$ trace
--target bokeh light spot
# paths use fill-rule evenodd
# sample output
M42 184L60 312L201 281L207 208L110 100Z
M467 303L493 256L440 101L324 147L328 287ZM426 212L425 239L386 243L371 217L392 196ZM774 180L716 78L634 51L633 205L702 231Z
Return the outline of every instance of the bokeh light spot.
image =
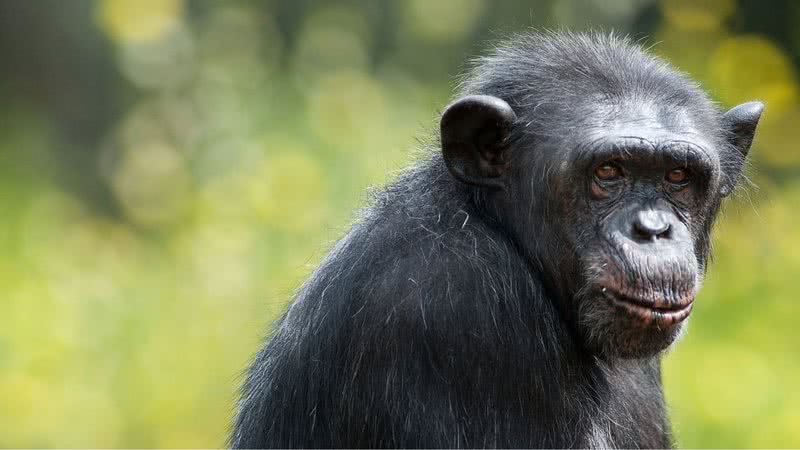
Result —
M381 141L385 127L385 100L380 84L362 72L347 70L333 73L322 78L318 87L309 97L309 120L312 131L327 143L349 152L356 152L369 147L370 142Z
M126 41L121 43L119 55L121 68L126 77L136 85L142 88L153 88L176 87L190 78L193 71L194 58L193 51L193 43L186 29L181 26L171 27L168 32L162 34L160 39L143 41Z
M735 0L662 0L660 3L661 10L667 22L681 29L688 30L712 30L721 28L725 20L729 18L735 11Z
M755 99L765 101L769 109L768 114L780 114L798 101L798 89L795 71L785 52L770 41L760 36L749 35L732 37L723 41L709 59L709 80L713 93L729 106Z
M252 180L258 185L253 185L253 198L260 213L268 223L280 229L297 232L302 232L318 225L327 212L325 196L326 173L315 159L302 151L286 151L298 146L284 146L283 152L277 152L268 157L264 164L262 174L259 179Z
M364 17L353 9L341 7L326 7L312 13L305 22L301 30L293 60L294 72L298 86L304 87L318 82L320 78L328 73L346 69L353 70L365 70L369 61L369 49L371 34Z
M407 9L407 21L410 28L421 37L428 40L446 42L454 41L462 38L472 30L487 6L485 0L439 0L435 1L423 0L411 0L404 3Z
M759 162L763 162L775 167L784 168L800 165L800 116L800 108L796 107L782 114L773 114L772 108L768 109L759 127L757 140L753 157Z
M276 70L283 47L283 40L272 17L260 11L242 4L228 5L212 12L203 23L198 34L197 43L200 50L201 77L209 81L226 84L239 89L265 89L266 76Z
M141 225L154 226L169 225L185 213L189 204L190 178L183 158L175 148L163 142L150 142L128 148L120 165L113 175L112 184L114 192L130 218Z
M184 11L184 0L99 0L97 7L95 18L110 37L118 41L140 42L157 40L183 19Z

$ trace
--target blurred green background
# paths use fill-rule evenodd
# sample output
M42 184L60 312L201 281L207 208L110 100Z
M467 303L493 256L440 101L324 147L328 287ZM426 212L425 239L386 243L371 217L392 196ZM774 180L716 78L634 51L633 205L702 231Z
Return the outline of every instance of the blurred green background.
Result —
M689 333L666 359L665 382L679 445L691 447L800 447L800 371L797 288L800 279L800 140L800 2L743 0L465 0L351 1L7 0L0 2L0 447L216 447L224 441L242 371L293 291L352 220L368 186L383 183L413 158L417 138L430 134L466 59L491 46L491 40L528 27L615 29L631 35L696 78L725 106L760 98L768 104L753 153L752 188L727 205L716 235L716 257L694 312Z

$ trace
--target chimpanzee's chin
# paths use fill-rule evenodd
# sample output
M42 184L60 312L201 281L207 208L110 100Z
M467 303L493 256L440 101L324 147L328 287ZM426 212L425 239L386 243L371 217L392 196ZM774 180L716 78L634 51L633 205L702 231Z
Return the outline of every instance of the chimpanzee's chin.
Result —
M602 358L620 358L624 359L643 358L655 356L669 348L681 334L692 305L683 310L665 313L675 316L667 319L645 320L643 316L645 311L636 310L632 312L626 310L628 300L620 300L610 296L606 293L598 293L581 301L578 315L584 344L589 351ZM661 313L653 312L653 317ZM625 302L621 307L619 302Z

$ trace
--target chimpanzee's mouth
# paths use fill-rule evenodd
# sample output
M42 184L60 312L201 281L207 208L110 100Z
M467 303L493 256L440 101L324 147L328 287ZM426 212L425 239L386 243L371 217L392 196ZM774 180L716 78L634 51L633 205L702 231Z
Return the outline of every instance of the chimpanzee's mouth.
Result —
M673 326L685 320L690 315L693 305L693 298L678 302L654 301L647 299L641 299L623 295L606 288L602 289L603 294L615 308L622 311L640 321L645 325L653 324L661 328Z

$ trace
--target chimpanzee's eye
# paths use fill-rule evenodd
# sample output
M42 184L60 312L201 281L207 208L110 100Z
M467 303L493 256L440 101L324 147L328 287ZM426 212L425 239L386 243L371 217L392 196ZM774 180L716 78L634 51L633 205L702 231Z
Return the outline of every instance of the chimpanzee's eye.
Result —
M616 165L609 162L605 162L600 165L595 169L594 173L598 180L605 181L614 181L618 179L622 176L622 172L620 168Z
M672 184L681 185L688 183L689 179L689 174L687 170L682 168L674 168L665 174L665 179Z

